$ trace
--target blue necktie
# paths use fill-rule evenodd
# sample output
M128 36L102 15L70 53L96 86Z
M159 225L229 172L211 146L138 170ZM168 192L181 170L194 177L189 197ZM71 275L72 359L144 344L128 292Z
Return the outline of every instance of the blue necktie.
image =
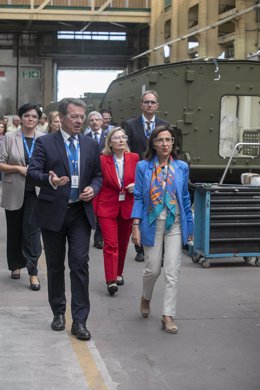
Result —
M75 169L75 161L77 165L77 156L76 149L74 143L75 137L71 136L69 139L70 145L69 143L69 147L71 154L71 158L72 156L73 164L72 162L70 158L69 157L69 162L71 175L78 175L78 173ZM79 189L77 188L71 188L70 195L70 199L74 202L78 200L79 196Z
M99 141L97 133L95 131L94 135L94 139L99 143Z

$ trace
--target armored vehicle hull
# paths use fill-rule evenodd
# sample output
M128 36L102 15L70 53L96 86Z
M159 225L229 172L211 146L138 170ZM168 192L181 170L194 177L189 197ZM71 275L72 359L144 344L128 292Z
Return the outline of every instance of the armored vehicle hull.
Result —
M101 108L111 109L114 122L122 126L128 118L140 115L140 96L146 90L156 90L159 96L159 108L158 115L179 129L178 143L180 150L180 158L188 162L191 170L191 181L196 182L218 182L221 177L234 146L239 142L260 142L260 62L245 60L223 60L207 59L182 62L149 67L137 72L118 78L111 83L101 103ZM256 146L243 146L238 151L232 162L225 181L231 183L238 183L242 172L258 172L260 167L260 149Z

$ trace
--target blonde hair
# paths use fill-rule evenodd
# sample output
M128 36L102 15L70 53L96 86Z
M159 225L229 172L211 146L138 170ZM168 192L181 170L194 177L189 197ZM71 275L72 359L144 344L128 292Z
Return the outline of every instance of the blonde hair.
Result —
M126 134L125 130L123 128L119 127L114 127L113 129L108 132L106 136L105 147L102 151L102 154L107 155L112 155L114 154L111 144L110 146L111 139L114 134L119 131L121 131L125 134ZM126 143L125 152L130 152L130 150L128 146L127 141Z
M48 125L47 130L49 134L51 131L51 127L50 129L51 122L58 116L59 118L59 112L57 111L51 111L48 115L47 122L48 120Z

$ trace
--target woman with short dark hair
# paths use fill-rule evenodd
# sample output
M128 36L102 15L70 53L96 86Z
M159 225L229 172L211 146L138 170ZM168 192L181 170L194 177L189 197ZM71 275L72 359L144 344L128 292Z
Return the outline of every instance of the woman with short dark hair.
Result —
M32 290L40 290L40 283L37 275L38 273L37 264L41 253L40 230L36 223L32 219L32 214L36 198L35 187L28 183L26 177L27 169L34 149L35 139L43 134L35 130L39 119L42 113L39 107L31 103L28 103L21 106L18 112L21 119L21 129L6 133L0 152L0 171L4 173L3 178L1 205L5 210L7 226L7 260L12 279L20 279L20 270L26 266L30 277L30 286Z
M156 127L150 137L144 160L137 164L134 194L134 205L132 213L133 222L132 237L134 245L144 245L145 265L143 276L143 290L140 308L142 316L146 318L150 316L150 304L155 283L161 271L162 257L163 257L165 284L161 323L164 330L169 333L177 333L177 326L174 320L176 312L176 300L182 253L182 244L186 244L188 240L192 240L193 222L189 193L188 189L189 171L187 163L177 159L173 129L165 125Z

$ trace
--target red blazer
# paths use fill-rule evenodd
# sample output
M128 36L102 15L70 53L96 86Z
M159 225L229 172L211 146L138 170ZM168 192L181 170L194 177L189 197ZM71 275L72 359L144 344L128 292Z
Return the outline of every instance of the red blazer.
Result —
M126 192L126 196L124 201L119 201L120 186L118 180L113 156L101 155L100 157L103 180L101 189L98 195L95 199L95 212L97 216L109 218L116 218L120 212L123 219L130 219L134 200L133 193ZM125 188L129 184L135 182L135 175L136 165L139 159L138 154L127 152L124 155L124 184Z

